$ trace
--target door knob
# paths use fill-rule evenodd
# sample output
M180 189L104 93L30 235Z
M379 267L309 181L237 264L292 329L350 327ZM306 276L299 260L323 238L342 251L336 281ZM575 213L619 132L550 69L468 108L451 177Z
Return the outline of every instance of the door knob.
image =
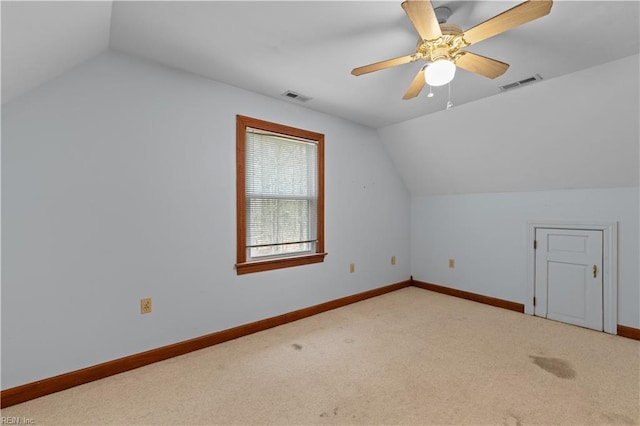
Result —
M593 265L593 277L596 278L597 276L598 269L596 265Z

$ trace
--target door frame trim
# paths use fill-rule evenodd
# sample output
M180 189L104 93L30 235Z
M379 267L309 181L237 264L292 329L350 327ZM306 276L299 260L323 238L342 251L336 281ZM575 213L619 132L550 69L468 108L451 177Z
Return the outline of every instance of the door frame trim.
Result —
M528 221L527 280L527 298L525 302L525 314L534 315L533 299L535 292L535 251L533 247L537 228L591 230L599 230L603 232L603 324L604 332L617 335L617 289L618 285L617 276L617 222L571 222L539 220L537 221Z

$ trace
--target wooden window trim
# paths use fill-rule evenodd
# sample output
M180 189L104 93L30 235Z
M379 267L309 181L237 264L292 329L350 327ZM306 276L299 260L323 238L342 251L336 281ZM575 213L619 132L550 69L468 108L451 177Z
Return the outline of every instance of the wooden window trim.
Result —
M237 199L237 258L236 269L237 275L323 262L326 255L324 251L324 134L296 128L240 115L236 116L236 177ZM246 190L245 171L246 161L245 148L247 127L263 130L313 141L317 144L318 189L317 212L317 237L316 252L311 254L289 256L257 261L247 261L246 254L246 203L245 194Z

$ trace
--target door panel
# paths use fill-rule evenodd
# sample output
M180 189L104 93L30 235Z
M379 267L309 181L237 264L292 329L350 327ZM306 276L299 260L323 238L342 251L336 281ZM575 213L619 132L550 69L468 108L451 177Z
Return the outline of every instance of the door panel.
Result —
M589 283L587 273L588 266L557 262L548 262L547 318L558 319L562 321L566 321L563 317L575 318L576 319L584 319L586 314L585 309Z
M536 228L536 239L538 246L536 251L535 286L536 305L534 309L535 315L544 317L598 330L603 330L602 285L602 231L569 229L556 229ZM594 266L596 272L594 277Z
M547 236L548 246L548 251L556 253L566 252L573 253L584 253L586 250L586 244L588 237L584 235L561 235L551 234Z

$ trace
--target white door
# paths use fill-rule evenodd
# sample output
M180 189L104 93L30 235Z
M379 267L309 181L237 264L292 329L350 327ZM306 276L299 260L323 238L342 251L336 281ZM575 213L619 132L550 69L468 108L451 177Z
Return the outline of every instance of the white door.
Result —
M535 273L535 296L534 315L602 331L603 329L602 231L593 230L536 228Z

